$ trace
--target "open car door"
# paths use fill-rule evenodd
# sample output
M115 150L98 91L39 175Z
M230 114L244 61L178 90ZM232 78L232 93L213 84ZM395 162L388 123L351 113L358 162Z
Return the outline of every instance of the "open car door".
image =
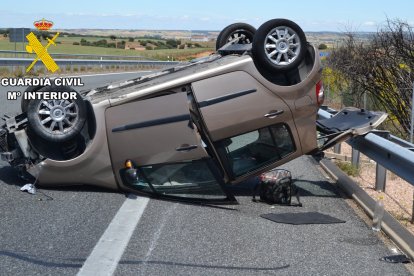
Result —
M287 103L275 92L271 91L246 72L238 71L191 83L199 111L210 139L228 177L230 182L237 183L252 176L259 174L300 156L302 152L299 137L291 110Z
M108 141L114 173L122 190L132 190L150 194L160 197L183 201L214 203L224 203L235 202L235 198L224 191L223 176L206 150L206 146L202 140L197 128L192 122L187 99L187 94L184 92L171 94L125 104L108 108L105 115L107 127Z
M355 136L364 135L375 128L387 118L387 114L383 112L365 111L367 110L352 107L348 107L333 115L325 111L319 111L319 117L323 117L316 121L317 129L321 135L318 139L319 141L319 151L322 151L350 138Z

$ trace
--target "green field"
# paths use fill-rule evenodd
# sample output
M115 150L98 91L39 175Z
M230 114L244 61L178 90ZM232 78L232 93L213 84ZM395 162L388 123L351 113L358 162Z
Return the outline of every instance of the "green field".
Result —
M113 42L109 38L101 37L62 37L62 39L57 39L62 43L55 46L51 45L48 50L49 53L81 54L102 55L129 56L142 56L148 58L160 60L174 59L175 60L185 60L193 58L197 55L202 53L206 53L213 50L211 47L201 48L177 49L149 50L140 51L120 49L100 47L88 46L73 45L73 42L78 42L83 38L91 42L107 38L108 42ZM15 43L11 43L7 38L0 38L0 50L15 50ZM17 51L22 51L25 49L23 43L17 43L16 47ZM4 57L11 57L10 53L9 55L1 55ZM122 39L117 39L118 43Z

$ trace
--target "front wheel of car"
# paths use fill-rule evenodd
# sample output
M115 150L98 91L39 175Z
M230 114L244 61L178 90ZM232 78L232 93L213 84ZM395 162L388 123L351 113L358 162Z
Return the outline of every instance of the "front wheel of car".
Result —
M76 92L76 99L68 99L50 100L38 99L30 100L27 107L27 115L29 126L34 133L49 142L65 142L75 137L81 132L86 120L86 106L84 101L80 95L70 87L63 86L54 89L50 87L45 87L37 91L40 92L48 92L52 91L67 92Z
M307 42L303 30L295 23L286 19L273 19L260 26L254 37L252 47L252 52L253 58L257 66L275 72L286 72L299 66L305 55Z

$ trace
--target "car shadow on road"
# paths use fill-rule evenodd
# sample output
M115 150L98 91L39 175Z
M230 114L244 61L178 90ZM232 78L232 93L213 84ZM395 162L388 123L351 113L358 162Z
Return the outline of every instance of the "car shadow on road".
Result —
M21 186L27 183L28 182L18 176L18 172L17 170L9 166L2 166L4 167L0 167L0 182L4 182L6 184L10 185Z
M0 167L0 182L3 182L8 185L18 186L20 187L28 183L35 183L35 178L28 174L24 175L25 179L19 177L19 173L18 170L9 166ZM110 189L88 185L77 185L75 184L68 186L46 187L39 184L36 185L37 189L51 191L62 191L83 192L109 193L119 193L119 191L115 191Z
M39 186L42 190L53 191L59 191L78 192L99 193L115 193L117 194L121 193L121 192L101 187L98 187L90 185L82 185L84 184L78 185L74 184L74 185L67 186L53 187L46 187L39 185Z
M10 252L12 251L1 250L0 253L0 257L4 256L15 259L25 262L45 267L62 268L81 268L85 260L79 259L75 259L77 260L73 263L61 262L53 261L52 262L50 257L47 257L47 260L43 260L37 257L31 256L26 254L20 253Z

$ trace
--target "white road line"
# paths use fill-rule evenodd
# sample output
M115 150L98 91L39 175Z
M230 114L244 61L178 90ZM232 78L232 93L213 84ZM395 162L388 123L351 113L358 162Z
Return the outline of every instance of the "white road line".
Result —
M147 275L146 270L149 259L150 260L152 253L156 247L158 243L158 241L160 237L165 225L169 218L173 217L173 213L177 207L178 203L175 203L172 208L170 207L164 214L159 224L158 228L153 237L151 240L150 245L146 254L143 261L143 271L144 271L143 275Z
M132 195L128 195L128 197L112 220L109 225L78 273L77 276L102 275L111 275L114 273L119 261L122 257L123 253L127 246L135 228L139 221L149 201L149 198L139 197Z
M151 240L150 245L144 259L144 262L148 262L151 256L153 251L157 245L159 239L164 227L165 226L168 219L172 217L173 217L173 213L175 209L176 209L178 204L176 202L171 209L171 207L168 208L167 212L165 212L159 224L158 228L153 237Z

